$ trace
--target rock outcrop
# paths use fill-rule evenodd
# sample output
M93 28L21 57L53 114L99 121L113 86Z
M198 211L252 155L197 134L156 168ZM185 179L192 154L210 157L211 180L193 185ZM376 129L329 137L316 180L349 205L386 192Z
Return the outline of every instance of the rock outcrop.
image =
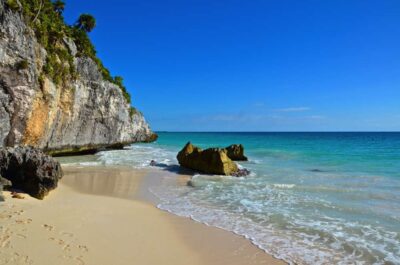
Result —
M55 82L44 69L49 59L48 52L39 41L34 32L27 24L21 11L13 10L6 5L6 0L0 0L0 146L32 146L40 148L50 154L71 153L92 150L118 145L123 145L135 142L146 142L156 139L140 111L132 111L130 104L120 87L116 84L104 79L98 63L88 57L81 57L77 51L77 46L72 39L64 37L63 41L55 43L58 49L73 56L70 63L65 62L65 67L73 67L78 77ZM64 63L61 59L56 56L55 61L59 63Z
M4 148L0 149L0 175L11 182L12 188L19 189L38 199L43 199L51 190L56 188L58 182L62 177L63 173L59 162L42 152L41 150L30 147L19 147L15 148Z
M211 148L203 150L193 145L189 141L185 146L178 154L177 157L179 164L184 167L202 172L209 174L227 175L231 175L238 171L238 167L227 155L227 151L224 149L215 148Z
M143 141L143 142L150 143L148 142L153 142L157 141L158 137L159 136L155 133L153 133L148 136L150 137L146 137L148 138Z
M11 181L5 178L3 178L0 174L0 190L4 189L2 188L7 188L12 186L12 185Z
M225 148L225 149L227 152L228 157L232 160L237 161L247 161L248 159L244 154L244 149L243 145L239 144L233 144Z
M11 186L12 185L10 181L9 180L4 178L0 175L0 201L4 201L4 198L2 193L3 189L7 187L7 186Z
M250 175L251 172L248 169L242 168L239 169L231 175L237 177L244 177Z

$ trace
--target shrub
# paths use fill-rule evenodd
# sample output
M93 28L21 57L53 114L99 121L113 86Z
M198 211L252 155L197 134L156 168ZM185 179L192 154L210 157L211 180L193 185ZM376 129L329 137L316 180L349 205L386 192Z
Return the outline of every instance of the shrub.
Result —
M94 28L96 25L96 21L94 17L92 15L88 14L82 14L78 19L76 23L75 22L76 27L87 32L91 32Z
M60 0L57 0L53 2L53 5L54 11L60 15L62 14L65 8L65 2Z
M134 107L130 107L130 109L129 111L131 112L129 112L130 114L131 119L134 115L138 113L137 109Z
M29 65L29 64L27 60L22 60L16 63L16 68L19 70L23 70L28 69Z
M110 72L96 55L96 51L87 33L94 29L96 23L95 18L88 14L84 14L80 16L75 26L69 26L65 24L62 12L65 6L64 2L60 0L53 2L49 0L20 0L23 15L26 22L33 30L38 41L47 51L46 63L43 68L44 73L58 85L65 83L69 80L76 78L78 74L73 64L73 57L65 46L63 39L65 37L73 39L78 49L78 56L91 58L96 64L104 80L111 82L119 86L127 102L131 102L130 96L122 82L122 78L118 77L113 78ZM21 9L17 0L7 0L7 6Z
M60 85L68 80L76 78L76 71L73 65L73 57L68 51L63 43L63 38L69 36L68 27L65 23L61 14L56 11L53 3L49 0L20 0L22 6L22 10L26 23L32 28L39 43L46 49L47 53L46 63L42 69L55 84Z
M126 88L123 84L123 78L120 76L115 76L113 80L113 83L119 86L121 89L124 97L129 104L131 103L131 99L129 93L128 93Z
M18 4L17 0L7 0L6 3L7 7L14 11L18 11L20 8L19 4Z

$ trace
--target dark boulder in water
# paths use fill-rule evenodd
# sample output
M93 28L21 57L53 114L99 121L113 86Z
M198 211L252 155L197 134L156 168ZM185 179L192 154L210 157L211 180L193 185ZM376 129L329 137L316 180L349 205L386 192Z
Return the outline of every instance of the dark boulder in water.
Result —
M215 148L211 148L204 150L202 150L188 142L182 150L178 153L177 158L181 166L209 174L227 175L231 175L239 170L237 166L227 155L227 150L223 149Z
M4 148L0 149L0 175L12 182L12 188L19 189L38 199L43 199L49 192L57 187L57 183L61 179L63 175L60 163L40 150L32 147L18 147L14 148Z
M232 160L237 161L247 161L248 159L244 154L244 149L243 145L239 144L233 144L225 148L225 149L227 152L228 157Z

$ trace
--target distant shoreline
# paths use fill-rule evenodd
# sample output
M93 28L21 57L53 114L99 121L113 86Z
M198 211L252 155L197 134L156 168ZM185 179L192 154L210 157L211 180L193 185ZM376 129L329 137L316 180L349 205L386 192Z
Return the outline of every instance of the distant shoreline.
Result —
M225 133L275 133L346 133L396 133L400 133L400 131L155 131L155 133Z

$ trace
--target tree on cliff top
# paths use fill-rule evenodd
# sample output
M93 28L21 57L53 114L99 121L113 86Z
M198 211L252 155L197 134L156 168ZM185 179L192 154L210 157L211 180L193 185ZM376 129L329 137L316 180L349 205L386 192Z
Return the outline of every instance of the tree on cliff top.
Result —
M75 25L78 28L83 30L87 32L91 32L94 28L96 25L96 21L94 17L92 15L88 14L82 14L78 19L78 20Z
M62 14L65 8L65 2L60 0L57 0L53 2L54 11L60 15Z

